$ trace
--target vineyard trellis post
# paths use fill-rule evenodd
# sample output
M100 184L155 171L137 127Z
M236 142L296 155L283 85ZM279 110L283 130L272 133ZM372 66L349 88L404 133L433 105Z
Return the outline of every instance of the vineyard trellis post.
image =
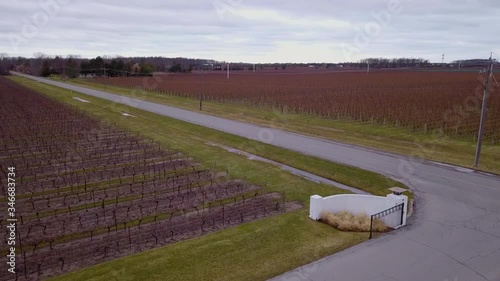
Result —
M489 90L490 82L493 72L493 65L492 54L491 52L489 60L490 64L488 68L488 72L487 79L484 84L484 90L482 104L481 112L481 116L478 135L478 141L476 151L474 166L475 167L477 168L479 164L479 160L481 152L481 149L483 137L483 133L485 125L486 119L487 101L489 94Z
M201 75L201 87L199 99L199 109L201 112L202 108L203 95L204 73L202 68Z

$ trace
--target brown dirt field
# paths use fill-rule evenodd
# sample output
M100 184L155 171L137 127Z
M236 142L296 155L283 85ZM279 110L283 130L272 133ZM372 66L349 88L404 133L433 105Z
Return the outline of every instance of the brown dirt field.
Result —
M408 128L412 130L426 131L440 130L450 135L476 136L483 91L482 82L485 76L474 72L422 72L400 71L375 71L370 73L352 72L330 72L278 73L260 72L252 73L235 71L228 80L223 72L209 72L203 76L203 89L204 99L224 102L243 103L259 107L271 107L285 112L314 114L329 118L354 120ZM141 77L93 78L90 81L132 88L136 87L149 89L156 92L194 98L198 99L201 89L202 74L169 74L146 78ZM495 142L500 141L500 95L494 93L489 100L489 109L485 135L487 140ZM498 92L498 86L494 81L492 91Z

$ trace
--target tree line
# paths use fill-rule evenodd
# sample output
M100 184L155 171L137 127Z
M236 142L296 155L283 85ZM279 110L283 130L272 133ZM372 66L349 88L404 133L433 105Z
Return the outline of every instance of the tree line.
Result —
M226 62L207 59L174 58L158 57L118 57L100 56L88 59L73 55L63 56L48 56L42 53L35 53L32 58L18 57L10 57L5 53L0 53L0 74L8 74L8 70L12 70L29 74L42 76L59 75L73 78L81 76L91 77L144 76L149 76L156 72L188 73L194 71L224 71L228 68ZM416 58L368 58L355 62L325 63L265 63L255 64L239 62L230 64L231 71L274 70L282 70L298 68L330 69L343 67L350 68L366 68L368 64L375 69L402 68L423 68L443 66L439 63L430 63L428 59ZM446 65L456 67L461 66L465 67L486 65L488 60L474 59L453 62Z
M99 56L88 60L78 60L71 57L64 59L57 57L51 60L47 59L43 60L42 66L39 75L43 77L54 75L62 75L71 78L75 78L81 76L104 77L131 76L151 76L155 70L154 66L150 64L142 62L136 62L133 60L124 61L123 59L116 59L106 60Z
M69 55L67 57L57 56L48 56L42 53L35 53L33 58L17 57L10 57L4 53L0 53L0 71L7 73L11 70L39 76L61 75L69 77L88 76L149 76L156 72L190 72L196 69L202 69L204 64L208 63L212 64L216 61L210 60L179 58L149 57L118 57L100 56L88 59L79 56Z
M425 67L430 66L429 60L420 58L408 58L402 57L404 58L368 58L360 60L360 67L366 66L368 64L374 68L390 68L413 67Z

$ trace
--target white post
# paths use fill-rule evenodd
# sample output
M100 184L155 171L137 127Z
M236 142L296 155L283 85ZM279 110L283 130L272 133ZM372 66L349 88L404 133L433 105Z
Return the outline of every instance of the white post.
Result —
M389 202L391 202L390 206L395 206L395 205L403 203L403 218L401 226L400 223L399 218L396 219L398 220L395 224L396 228L398 228L406 225L407 215L408 202L408 198L406 195L402 195L390 194L385 197L387 198Z
M321 217L323 197L322 197L318 195L314 195L310 197L310 213L309 217L314 220L319 220Z
M231 64L227 63L227 79L229 79L230 75L230 70L229 69L230 65Z

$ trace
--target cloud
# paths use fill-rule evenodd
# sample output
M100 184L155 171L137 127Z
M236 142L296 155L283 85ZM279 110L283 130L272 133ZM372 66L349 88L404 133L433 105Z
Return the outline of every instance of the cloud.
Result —
M245 0L145 1L141 2L126 0L110 3L94 0L22 0L0 2L0 52L6 52L13 56L31 56L38 51L53 55L77 54L87 58L99 55L190 57L208 58L230 61L263 62L331 62L346 61L346 45L356 49L349 59L356 60L369 56L382 57L406 56L427 58L433 61L441 61L441 54L446 53L446 61L476 57L487 57L490 51L498 51L500 39L492 34L500 28L500 23L497 19L500 12L500 4L495 1L481 0L452 1L412 0L379 0L339 1L323 0L311 1L277 0L273 1L257 0ZM401 12L391 14L386 26L375 15L387 14L390 6L397 4ZM375 35L367 36L367 43L361 47L355 42L364 36L366 30L377 31ZM49 13L43 8L55 4L60 4Z

